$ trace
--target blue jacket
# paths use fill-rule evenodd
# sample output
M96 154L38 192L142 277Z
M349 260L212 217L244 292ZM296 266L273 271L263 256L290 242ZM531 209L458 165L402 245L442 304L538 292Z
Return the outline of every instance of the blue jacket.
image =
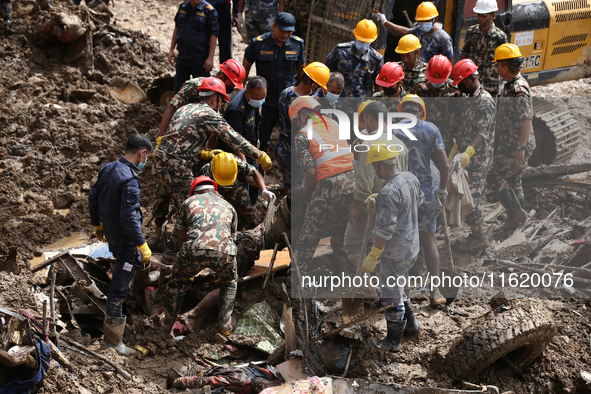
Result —
M109 245L109 249L114 253L121 251L125 246L134 245L138 246L144 244L145 240L141 232L142 216L140 208L140 193L141 189L139 179L137 175L141 170L128 160L123 157L117 161L106 164L100 169L97 181L89 193L89 207L92 225L97 226L102 223L105 236Z

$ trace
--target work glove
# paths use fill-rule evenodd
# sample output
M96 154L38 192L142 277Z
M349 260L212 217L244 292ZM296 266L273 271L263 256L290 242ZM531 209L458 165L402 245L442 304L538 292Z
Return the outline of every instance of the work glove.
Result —
M262 191L262 197L267 201L271 201L273 197L276 197L276 195L272 192L266 189Z
M374 205L375 207L376 198L377 200L378 193L374 193L367 197L367 198L364 203L367 205L369 203L371 203L373 207Z
M441 199L443 202L448 194L446 190L443 190L439 188L438 188L434 190L434 193L436 197Z
M146 241L145 243L137 247L139 250L142 256L141 262L147 264L150 260L152 253Z
M458 149L458 145L456 144L454 144L448 156L448 162L451 163L456 154Z
M460 161L462 169L463 168L470 164L471 157L474 155L475 151L473 147L472 146L468 146L465 151L461 154L455 155L457 156L455 157L460 156Z
M157 137L156 141L156 145L153 151L153 158L154 160L155 156L156 151L161 143L163 137L162 136L158 136L160 137Z
M272 166L272 162L270 157L264 152L262 152L262 155L257 159L257 163L258 163L262 166L265 171L270 170Z
M385 15L385 14L377 12L376 15L381 24L384 25L386 23L387 19Z
M102 223L98 226L96 226L94 227L96 238L101 242L106 242L106 238L105 237L103 228Z
M377 264L378 260L381 255L383 251L383 249L378 249L374 246L372 246L372 250L371 251L365 259L362 267L364 273L371 273L374 271Z
M241 13L238 13L237 15L238 25L242 25L244 24L243 17Z
M205 149L201 151L200 155L200 159L203 160L211 160L218 154L223 152L223 150L219 149Z

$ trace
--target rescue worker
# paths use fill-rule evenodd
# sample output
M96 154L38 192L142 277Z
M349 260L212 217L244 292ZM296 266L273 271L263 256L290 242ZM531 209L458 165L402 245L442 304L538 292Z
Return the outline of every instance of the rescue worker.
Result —
M443 55L451 61L453 60L453 43L451 38L446 31L437 26L438 15L439 15L437 8L432 2L423 2L416 8L415 20L419 25L409 28L404 26L398 25L388 21L385 15L381 13L376 13L382 25L399 36L410 34L417 36L421 44L421 60L428 63L431 58L436 55Z
M495 50L495 59L500 77L506 82L499 100L499 114L498 143L489 177L490 188L498 192L499 200L507 212L507 221L502 225L501 230L510 230L516 228L526 220L526 214L523 209L524 203L524 196L521 179L522 174L527 166L527 162L536 146L535 137L532 127L533 112L532 95L528 82L519 72L524 60L518 46L512 44L503 44Z
M376 199L376 210L375 241L370 252L363 262L363 273L371 274L380 260L379 278L382 285L380 301L383 306L393 304L393 308L388 309L385 313L387 325L387 336L381 340L370 339L370 344L375 347L382 347L395 352L401 351L401 340L407 325L412 332L420 332L420 327L412 309L406 312L404 288L398 278L405 277L414 263L419 251L419 236L418 209L423 201L423 195L418 179L409 172L400 172L396 165L397 147L387 142L375 142L369 150L366 165L371 164L377 177L385 180Z
M292 171L291 148L292 144L291 123L289 115L289 109L291 104L294 99L300 96L309 96L315 93L318 88L326 89L330 75L330 71L327 66L319 62L314 62L307 65L303 70L303 74L300 81L297 85L288 87L282 91L279 97L279 137L274 149L275 156L281 172L284 191L286 193L291 187ZM294 172L296 185L303 183L297 166Z
M328 81L326 85L326 89L319 87L312 96L318 100L322 108L336 110L338 100L344 89L344 76L339 72L334 72L330 72ZM338 122L338 117L334 114L325 114L325 115Z
M218 185L218 191L225 200L229 202L236 209L238 216L238 227L242 230L252 229L259 224L256 220L256 211L244 183L237 179L238 173L245 177L252 177L262 196L266 201L271 201L274 194L266 189L265 183L262 175L257 171L255 167L227 152L221 152L214 156L210 163L205 164L200 170L200 174L213 179Z
M474 204L474 210L464 218L472 230L465 243L456 246L460 251L471 252L488 247L490 241L486 238L483 226L483 212L481 202L485 180L493 159L495 122L495 101L479 82L477 67L471 59L463 59L454 65L452 72L454 81L452 85L457 86L459 90L468 96L463 102L461 117L462 123L456 138L456 142L449 156L450 161L455 155L460 157L462 167L468 172L470 190Z
M267 91L267 83L264 77L255 76L249 79L247 83L246 88L238 92L234 98L229 102L225 112L224 117L230 126L239 134L254 146L260 146L260 137L261 109L266 99ZM233 151L235 155L254 167L258 171L259 165L255 160L249 157L245 157L244 154L238 151ZM247 185L252 205L256 202L259 192L258 188ZM222 141L217 141L217 148L228 152L232 151L229 146ZM240 182L246 181L240 176L239 178Z
M402 85L402 82L405 76L404 72L401 65L395 62L387 62L381 69L375 80L376 84L382 87L383 90L373 94L372 98L386 98L388 99L383 101L386 105L389 112L396 112L398 104L402 98L407 94Z
M250 157L254 158L265 169L270 169L271 161L268 155L253 146L229 126L219 113L224 101L228 101L225 91L225 86L223 82L216 78L211 77L204 80L199 90L202 102L195 104L188 104L184 106L176 113L170 126L163 138L154 158L156 174L158 178L162 183L167 193L171 195L173 203L178 213L184 200L188 198L191 183L194 177L193 171L201 154L212 135L216 135L228 144L231 148L241 152Z
M273 31L273 23L279 13L285 11L285 0L240 0L238 8L237 22L242 25L242 14L244 11L244 20L248 38L250 40L265 33Z
M404 143L408 150L408 171L415 175L419 181L424 197L424 201L418 212L420 244L424 252L426 265L431 277L439 276L439 257L435 235L437 227L438 205L436 200L438 199L445 205L447 182L449 175L448 168L449 164L442 138L438 129L433 123L425 121L427 114L425 103L421 98L415 95L406 95L398 106L399 112L414 114L418 120L416 125L408 130L416 139L410 139L408 135L399 129L395 129L395 135ZM440 175L439 186L434 190L431 168L431 156L436 158ZM430 305L435 306L444 304L447 300L442 297L437 287L430 293Z
M187 80L179 91L172 99L163 115L161 122L159 135L156 140L156 146L154 152L158 149L162 139L168 128L171 120L178 109L189 103L196 103L200 101L199 94L199 88L206 77L200 77ZM153 237L148 242L149 246L154 250L161 250L162 225L165 221L168 214L171 196L166 191L156 177L156 187L155 192L156 198L154 202L154 221L156 226L156 230ZM230 59L220 65L220 70L216 77L224 82L227 94L231 92L236 88L243 89L243 83L246 74L243 65L234 59Z
M232 0L211 0L210 3L216 11L218 16L219 33L218 37L219 59L219 65L232 58L233 51L232 32L232 27L236 20L233 15L237 15L238 7L238 0L230 1Z
M497 69L493 63L495 55L496 48L503 44L508 42L508 38L505 32L494 25L494 21L498 8L496 0L478 0L473 10L476 13L478 24L469 27L467 31L461 55L461 59L469 58L478 66L479 78L484 87L493 97L497 97L500 93L499 88L499 75Z
M170 64L175 65L176 71L174 82L174 93L178 92L182 86L190 77L208 77L213 67L213 59L219 30L218 15L214 7L204 0L182 0L174 19L175 23L168 58ZM178 56L175 55L175 49L178 43Z
M372 167L366 165L369 150L375 140L363 139L358 137L352 146L356 146L356 173L354 183L354 197L350 207L345 235L345 248L349 261L356 267L361 263L361 254L366 252L361 250L368 217L367 207L365 201L372 195L380 190L384 180L376 177ZM361 115L365 127L360 134L370 136L376 134L379 129L386 130L386 118L382 118L381 126L379 114L386 114L388 110L384 102L374 101L367 104L364 108ZM403 171L408 171L408 151L405 145L400 139L393 135L390 143L397 148L398 154L395 158L397 168Z
M179 237L179 252L164 294L165 311L160 320L160 324L164 332L168 334L181 309L185 294L184 287L190 283L190 279L205 268L209 268L215 272L223 282L220 292L218 323L218 331L224 335L229 335L233 328L232 314L235 302L238 276L236 258L237 248L234 242L238 219L235 209L217 193L217 184L211 179L205 176L201 176L193 180L190 190L190 198L186 199L181 206L177 226Z
M327 56L326 64L331 71L338 71L344 76L345 82L345 87L341 97L359 97L363 98L372 96L374 88L374 81L384 63L382 55L369 45L376 40L378 35L377 31L377 27L373 21L366 19L362 19L356 26L354 32L355 40L349 42L337 44ZM375 89L380 90L380 86L378 84Z
M399 41L398 45L395 50L400 56L402 60L399 64L403 67L404 77L402 84L403 88L407 92L411 91L415 85L427 81L426 74L426 64L419 58L421 46L419 39L415 36L411 34L402 37Z
M338 123L327 117L321 116L320 120L323 126L314 121L311 129L312 137L308 137L308 120L313 115L318 118L312 111L321 109L317 99L307 96L301 96L292 103L290 111L290 117L299 130L294 137L294 148L296 156L305 175L304 185L307 208L300 234L295 247L296 260L299 265L299 271L303 274L309 266L320 239L327 236L331 236L331 246L334 253L345 257L344 244L344 234L346 229L347 215L352 201L354 181L353 156L347 149L337 148L347 146L346 141L339 139Z
M427 66L426 72L427 80L416 84L411 91L411 94L415 94L422 98L432 98L425 101L427 109L427 120L438 127L448 153L451 149L454 143L453 136L459 126L459 111L461 107L461 98L466 96L451 84L453 81L449 78L452 71L452 65L448 58L442 55L437 55L432 57Z
M262 121L260 129L260 149L266 152L268 147L271 134L279 118L278 103L280 93L286 88L296 84L296 78L305 66L305 49L303 39L293 35L295 19L290 13L280 12L275 20L272 33L265 33L251 40L245 51L243 62L247 76L252 65L256 63L257 75L266 78L268 86L267 97L262 108Z
M137 352L123 344L122 339L127 318L122 313L122 306L127 296L131 292L136 270L142 270L149 264L151 252L141 232L142 214L140 207L140 182L138 177L154 147L146 136L136 134L128 138L124 156L117 161L106 164L100 169L97 181L89 192L89 207L91 223L94 227L96 236L99 241L108 242L110 251L116 259L113 265L113 273L107 297L106 312L103 329L104 337L103 346L114 348L121 355L133 355Z

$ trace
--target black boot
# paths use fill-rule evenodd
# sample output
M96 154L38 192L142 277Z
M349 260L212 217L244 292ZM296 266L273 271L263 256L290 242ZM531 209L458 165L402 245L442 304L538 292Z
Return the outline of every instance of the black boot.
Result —
M420 332L421 330L419 323L416 318L412 304L413 303L409 300L404 301L405 312L404 317L406 320L406 325L404 333L415 334Z
M219 311L218 319L219 329L224 335L229 335L234 329L235 324L232 318L232 315L235 303L237 291L237 284L235 281L230 283L226 283L220 288Z
M399 352L401 349L401 340L404 333L405 327L407 322L406 318L402 321L395 322L391 321L387 321L387 335L384 339L380 340L370 340L370 344L376 348L380 348L382 347L394 352Z
M504 224L499 228L501 231L512 230L516 228L520 225L526 220L527 216L525 212L522 208L520 203L515 193L512 188L508 188L503 190L504 191L499 192L498 197L500 202L507 212L508 217Z

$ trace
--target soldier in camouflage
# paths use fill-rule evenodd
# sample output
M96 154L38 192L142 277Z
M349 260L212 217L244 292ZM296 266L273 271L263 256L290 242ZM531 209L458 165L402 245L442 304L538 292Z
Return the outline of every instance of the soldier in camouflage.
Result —
M405 91L409 92L413 91L414 86L420 83L427 81L426 72L427 64L420 59L420 51L421 45L417 37L411 34L402 37L399 41L398 45L395 50L401 56L402 61L398 63L402 66L404 74L402 85Z
M474 9L479 23L467 29L463 50L462 48L461 59L469 58L478 66L478 70L481 82L486 90L494 97L499 96L499 75L493 61L496 48L503 44L509 42L506 33L494 25L495 13L498 9L497 4L495 0L478 0Z
M209 178L204 176L194 179L190 192L191 197L184 201L180 208L177 226L179 237L179 252L169 280L166 286L164 299L165 303L165 311L160 321L162 329L168 334L181 309L185 294L184 287L190 283L190 279L205 268L210 268L218 275L223 282L220 292L219 311L218 319L219 331L226 335L234 328L231 317L235 302L238 276L236 261L237 248L234 242L238 219L235 209L216 192L217 184Z
M456 246L460 251L469 252L486 248L489 243L483 228L483 212L481 202L485 180L492 163L494 150L495 110L495 103L492 97L479 83L477 67L471 60L465 59L459 61L454 67L452 72L454 79L453 85L457 86L460 91L467 95L462 108L461 119L462 123L456 136L457 156L468 173L470 190L474 203L474 210L464 219L471 227L471 233L465 243ZM449 158L455 153L453 148Z
M240 15L244 10L245 23L247 32L248 40L250 40L262 34L273 31L273 23L279 12L285 12L285 0L240 0L238 11Z
M388 309L385 314L387 325L387 336L381 340L371 339L370 343L376 347L383 347L392 351L401 351L400 343L406 326L416 332L420 329L413 313L409 313L405 319L404 289L398 279L406 276L413 265L419 250L419 235L418 208L423 203L424 197L419 181L414 175L408 172L400 172L395 161L399 149L387 142L379 142L372 145L368 152L366 165L371 164L377 177L385 180L376 199L376 221L375 230L376 238L370 253L365 259L363 266L364 273L370 274L374 271L379 259L380 263L379 275L382 293L380 302L384 306L392 304L393 308Z
M496 57L499 74L506 82L499 101L499 109L498 148L494 158L494 163L489 176L489 184L494 191L498 192L499 200L507 212L508 218L501 228L503 230L510 230L515 228L525 221L526 215L523 209L524 195L521 180L522 173L527 166L527 162L536 146L534 133L532 127L533 112L532 95L527 81L519 72L524 59L520 52L518 47L513 44L504 44L498 48Z
M382 68L379 74L376 78L375 83L383 88L383 90L373 94L372 99L378 99L386 105L388 112L397 112L397 108L400 100L407 94L402 85L402 82L405 76L401 66L395 62L387 62Z

